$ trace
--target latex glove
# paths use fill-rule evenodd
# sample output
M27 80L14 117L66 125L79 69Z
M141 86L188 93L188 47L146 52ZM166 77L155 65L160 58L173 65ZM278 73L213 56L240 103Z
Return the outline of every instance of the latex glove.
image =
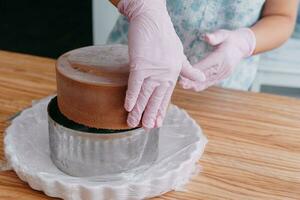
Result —
M204 90L209 87L216 84L225 79L229 77L234 70L235 66L241 61L246 58L252 55L256 45L256 39L254 34L251 29L247 28L242 28L234 31L224 30L219 30L213 33L204 35L204 40L215 47L214 51L206 56L203 60L193 66L194 67L204 72L206 79L204 82L198 81L194 81L192 77L182 74L179 82L181 86L185 89L192 89L196 91L200 91Z
M177 81L180 72L191 79L197 81L203 81L204 77L203 73L193 68L187 60L183 52L183 47L181 42L175 31L166 7L166 0L121 0L118 5L119 11L129 19L129 25L128 40L130 63L130 72L124 107L129 113L127 122L130 127L134 127L138 126L142 117L142 123L143 127L150 128L161 126L173 91Z

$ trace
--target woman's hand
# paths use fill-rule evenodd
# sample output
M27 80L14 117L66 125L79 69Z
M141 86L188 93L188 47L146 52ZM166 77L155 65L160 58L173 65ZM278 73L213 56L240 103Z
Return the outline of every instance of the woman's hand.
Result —
M194 81L204 81L204 76L202 72L192 67L187 60L183 52L183 46L175 31L166 7L166 0L121 0L118 4L119 11L129 19L129 24L128 41L130 61L130 73L128 83L128 87L124 107L129 113L127 121L128 125L132 127L138 126L141 120L143 127L150 128L161 126L173 91L180 73Z
M275 48L281 45L289 38L293 31L295 25L299 0L291 0L287 1L277 0L266 0L261 18L251 29L245 28L234 31L222 30L216 32L212 34L208 34L205 38L207 42L216 47L215 51L210 54L204 59L195 65L194 67L204 71L206 78L206 82L192 81L190 77L183 75L182 74L180 84L187 89L193 89L197 91L202 91L208 87L216 84L230 75L234 68L242 59L251 55L267 51Z
M251 29L247 28L242 28L234 31L224 30L219 30L213 33L204 35L204 38L210 45L215 46L215 50L198 63L196 63L193 67L205 73L206 81L195 81L192 77L181 74L180 78L180 85L185 89L192 89L196 91L200 91L204 90L209 87L216 84L230 76L234 69L237 64L243 59L252 55L256 45L256 41L255 36Z

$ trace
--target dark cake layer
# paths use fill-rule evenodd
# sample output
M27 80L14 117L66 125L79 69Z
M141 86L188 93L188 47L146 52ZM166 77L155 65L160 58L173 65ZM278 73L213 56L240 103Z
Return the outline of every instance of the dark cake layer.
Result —
M120 133L136 129L137 128L131 129L120 130L106 129L100 129L88 127L84 125L77 123L69 119L63 115L60 111L58 107L57 101L57 97L54 97L50 102L48 106L48 114L54 121L63 126L67 128L72 129L78 131L92 133L99 134L103 134Z

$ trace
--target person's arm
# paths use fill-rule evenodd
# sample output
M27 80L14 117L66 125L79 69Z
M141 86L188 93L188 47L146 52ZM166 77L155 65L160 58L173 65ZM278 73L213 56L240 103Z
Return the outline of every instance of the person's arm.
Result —
M289 38L293 32L295 25L297 16L298 0L266 0L266 2L262 14L262 18L250 29L254 32L256 39L256 47L254 53L255 54L270 50L275 48L279 46L285 42Z
M162 127L163 120L166 114L167 109L180 72L190 77L194 80L201 81L205 79L204 74L200 71L192 67L184 54L183 46L175 30L168 12L167 7L166 0L110 0L114 5L118 7L119 12L127 18L129 22L128 37L129 63L130 74L129 75L125 101L124 106L128 113L127 124L131 127L136 127L141 125L146 128Z
M261 19L251 28L241 28L234 30L227 30L221 29L211 33L205 34L204 38L207 43L215 47L215 50L209 54L204 58L194 65L194 67L205 73L206 78L205 82L193 81L189 76L181 75L180 83L184 89L192 89L196 91L201 91L213 85L214 85L227 78L231 75L237 65L244 59L252 55L273 49L278 47L288 39L292 33L295 25L298 5L298 0L266 0L263 10Z

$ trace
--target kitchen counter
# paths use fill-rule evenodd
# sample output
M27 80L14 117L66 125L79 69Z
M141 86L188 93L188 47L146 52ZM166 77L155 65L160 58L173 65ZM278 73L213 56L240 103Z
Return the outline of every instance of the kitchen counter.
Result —
M173 103L186 110L201 126L209 141L204 154L199 162L202 167L202 173L194 177L187 186L185 191L177 192L170 192L156 199L176 200L225 199L300 199L300 99L295 99L265 94L235 91L213 87L204 92L197 93L177 88L173 96ZM36 100L54 93L56 89L54 63L53 59L44 58L8 52L0 51L0 139L3 140L3 132L9 124L8 120L10 116L30 105L32 100ZM45 196L42 192L34 191L25 183L20 180L12 170L0 171L0 199L55 199ZM3 150L3 142L0 142L0 155L2 167L5 168L5 160Z

